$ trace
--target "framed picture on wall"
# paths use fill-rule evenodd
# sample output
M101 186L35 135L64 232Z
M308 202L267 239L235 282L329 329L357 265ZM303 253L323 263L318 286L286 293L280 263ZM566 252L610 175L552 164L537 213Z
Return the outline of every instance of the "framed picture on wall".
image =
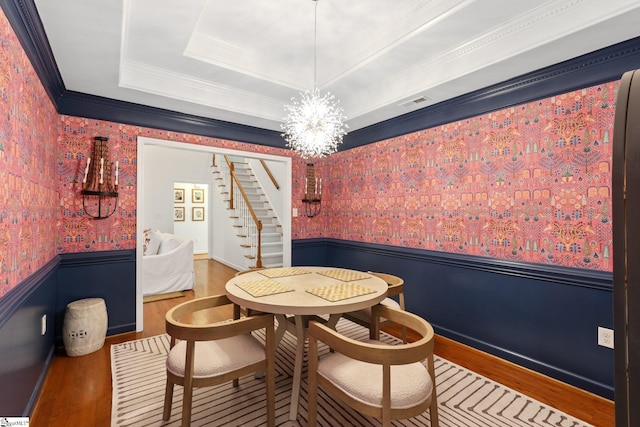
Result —
M204 207L193 207L192 210L192 220L195 221L204 221Z
M183 207L174 207L174 221L185 221L185 208Z
M195 203L204 203L204 189L203 189L196 188L192 189L192 202Z
M185 189L179 188L174 188L174 203L184 203L185 201Z

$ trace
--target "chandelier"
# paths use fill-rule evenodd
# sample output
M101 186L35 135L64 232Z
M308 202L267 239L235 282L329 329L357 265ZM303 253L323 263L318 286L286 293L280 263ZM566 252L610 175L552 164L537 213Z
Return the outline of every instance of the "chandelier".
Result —
M347 124L342 122L346 118L341 107L333 95L328 92L322 96L317 86L316 78L317 68L317 0L313 0L315 4L314 26L314 84L313 90L306 90L299 95L299 99L291 98L291 104L285 106L286 116L281 126L287 146L300 154L303 158L316 157L323 157L337 151L337 147L342 141L342 137L346 134Z

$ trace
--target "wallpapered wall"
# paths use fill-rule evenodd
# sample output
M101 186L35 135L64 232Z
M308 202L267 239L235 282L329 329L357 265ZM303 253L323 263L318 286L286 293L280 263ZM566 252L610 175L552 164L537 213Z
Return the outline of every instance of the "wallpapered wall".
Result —
M323 201L324 229L319 233L327 237L498 258L606 271L612 271L611 186L612 134L618 83L612 82L425 130L339 153L330 158L325 175L328 200Z
M321 215L312 219L301 216L292 220L292 239L323 237L393 245L607 271L611 271L611 141L618 81L499 111L363 146L315 161L317 175L323 179L323 205ZM135 248L136 178L136 136L140 136L291 157L288 150L95 120L57 115L4 15L0 14L1 43L0 76L3 115L0 121L0 266L1 280L0 297L59 253ZM105 220L92 220L83 213L80 187L83 171L95 135L109 136L111 161L120 161L120 194L117 213ZM306 160L296 158L293 163L293 206L301 211Z
M59 139L60 163L58 183L62 197L62 208L57 236L57 248L60 253L66 253L126 249L133 249L136 245L136 175L137 137L139 136L206 146L283 156L293 156L289 150L193 135L68 116L61 116L62 124ZM119 195L116 213L109 218L97 220L89 218L83 210L81 190L86 159L92 152L92 140L95 135L107 136L109 140L109 154L111 162L119 161Z
M56 255L55 240L59 201L55 178L56 172L56 140L58 125L58 116L4 14L0 13L0 212L0 298L18 283L36 272Z
M343 152L315 162L316 175L323 178L323 208L320 216L310 219L303 216L293 219L292 238L324 237L384 244L606 271L612 270L610 195L611 179L612 133L618 82L612 82L394 138ZM59 178L64 201L58 248L62 253L135 247L135 161L136 135L278 155L292 155L287 150L69 117L65 117L60 139L64 159L68 159L67 173ZM90 135L109 134L112 144L112 160L121 159L121 198L118 215L103 221L86 220L82 211L78 183ZM293 206L302 211L305 160L298 158L293 164Z

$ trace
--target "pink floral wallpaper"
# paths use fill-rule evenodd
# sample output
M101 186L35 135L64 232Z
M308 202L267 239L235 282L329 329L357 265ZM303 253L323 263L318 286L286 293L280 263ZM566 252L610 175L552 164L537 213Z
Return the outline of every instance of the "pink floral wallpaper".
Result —
M322 213L314 218L293 218L292 239L325 237L406 247L607 271L612 270L611 191L611 141L618 82L612 82L351 149L314 162L317 176L323 179ZM136 137L141 136L292 157L289 150L108 122L58 115L30 64L4 15L0 13L0 101L3 113L0 122L0 298L58 254L135 248L136 182ZM108 136L112 160L120 160L120 185L117 212L106 220L92 220L82 211L81 182L87 155L91 152L93 136ZM295 157L293 164L293 206L303 212L305 160Z
M612 82L455 122L338 153L325 162L323 178L327 191L322 210L323 222L303 225L297 236L303 231L310 235L497 258L607 271L612 271L611 187L612 133L618 82Z
M57 113L31 65L4 14L0 13L0 234L0 298L18 283L32 275L56 256L55 240L59 201L59 195L55 180L56 160Z
M219 147L257 153L265 153L282 156L293 156L289 150L181 133L153 129L77 117L61 116L61 129L59 135L58 174L57 179L61 195L61 210L58 226L56 248L61 253L67 253L127 249L136 248L136 175L137 137L140 136L207 146ZM115 214L105 219L96 220L88 217L84 211L81 191L86 159L92 152L93 138L98 135L109 137L109 153L111 161L119 160L119 183L117 209Z

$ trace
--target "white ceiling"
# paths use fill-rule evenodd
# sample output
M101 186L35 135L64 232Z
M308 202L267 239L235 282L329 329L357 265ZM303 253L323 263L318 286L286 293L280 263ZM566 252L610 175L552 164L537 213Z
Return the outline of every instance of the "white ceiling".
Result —
M66 89L206 117L279 131L285 105L302 90L314 88L314 10L317 5L317 87L335 95L344 109L350 131L410 112L640 35L640 0L561 0L539 1L509 0L268 0L35 0L40 15Z

